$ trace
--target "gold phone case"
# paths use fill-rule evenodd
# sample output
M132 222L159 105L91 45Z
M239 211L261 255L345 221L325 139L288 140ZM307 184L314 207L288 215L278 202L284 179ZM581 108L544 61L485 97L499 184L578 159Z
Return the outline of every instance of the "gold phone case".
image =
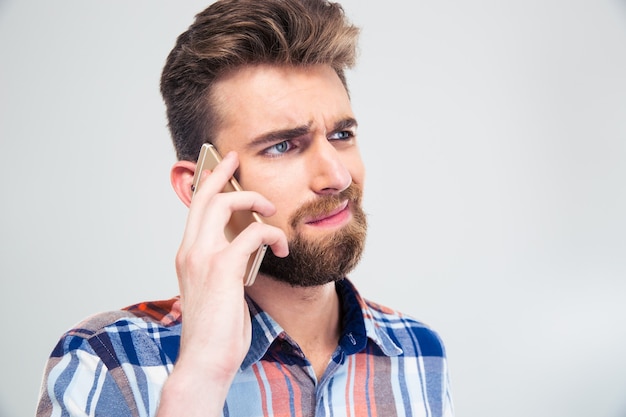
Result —
M213 145L205 142L202 147L199 155L193 181L193 195L198 190L202 170L213 170L221 160L221 157ZM225 234L228 240L231 241L252 222L263 222L260 216L255 212L245 210L233 212L230 219L225 228ZM249 286L253 284L255 280L262 260L267 249L267 245L261 245L250 257L244 277L244 285ZM242 191L242 188L235 178L231 177L229 181L222 192L227 192Z

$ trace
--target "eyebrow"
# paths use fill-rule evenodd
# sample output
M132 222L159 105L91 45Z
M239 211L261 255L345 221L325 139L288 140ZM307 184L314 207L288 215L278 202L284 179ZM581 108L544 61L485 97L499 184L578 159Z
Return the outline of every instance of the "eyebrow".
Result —
M333 132L341 131L342 130L350 129L358 127L358 124L355 118L350 117L339 121L335 125L332 131Z
M265 143L295 139L295 138L303 136L310 132L310 122L309 124L286 129L277 130L268 132L256 137L248 146L254 146L261 145Z
M253 147L267 143L272 143L278 141L285 141L294 139L310 133L312 122L307 123L309 124L299 126L292 128L272 131L262 134L254 139L248 146ZM331 132L335 132L348 129L355 128L358 126L356 119L349 117L336 122Z

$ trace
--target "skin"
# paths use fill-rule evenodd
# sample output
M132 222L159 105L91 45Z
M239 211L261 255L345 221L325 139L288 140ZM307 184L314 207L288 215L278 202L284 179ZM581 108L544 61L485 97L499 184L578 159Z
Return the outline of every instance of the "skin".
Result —
M239 69L222 78L215 87L214 94L224 121L214 143L225 159L211 172L205 171L198 191L191 202L191 186L196 164L181 160L172 167L171 182L178 196L189 208L188 220L176 261L184 320L179 358L163 389L158 415L220 415L231 383L251 343L250 317L244 299L244 290L294 338L312 364L318 379L323 375L340 335L340 308L333 282L315 287L294 287L260 274L252 287L243 288L242 281L248 257L260 244L269 244L277 257L288 255L288 239L295 233L288 219L302 204L325 195L338 193L353 183L363 186L365 172L356 141L356 123L347 92L330 66L284 67L261 65ZM341 205L324 215L303 220L294 227L308 239L321 239L352 221L351 207ZM252 224L230 244L222 232L233 210L255 210L264 217L265 224ZM239 193L220 193L228 179L238 169L239 182L246 191Z

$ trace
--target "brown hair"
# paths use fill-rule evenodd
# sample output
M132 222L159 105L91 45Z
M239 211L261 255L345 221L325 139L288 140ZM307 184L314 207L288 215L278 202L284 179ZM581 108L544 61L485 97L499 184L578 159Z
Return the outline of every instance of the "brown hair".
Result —
M202 143L212 141L214 132L219 125L219 114L211 105L211 87L222 74L241 66L262 64L303 66L321 64L330 65L336 72L347 89L344 70L353 66L356 61L358 28L349 23L341 6L326 0L218 0L196 16L191 26L179 36L175 46L168 56L161 78L161 91L167 110L168 124L178 159L195 161Z

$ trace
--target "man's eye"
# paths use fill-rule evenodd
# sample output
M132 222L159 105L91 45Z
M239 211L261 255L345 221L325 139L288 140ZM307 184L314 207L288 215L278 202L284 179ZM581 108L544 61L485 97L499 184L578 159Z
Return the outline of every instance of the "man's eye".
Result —
M347 131L342 131L336 132L329 137L329 140L348 140L354 137L354 133L351 131L345 130Z
M268 150L265 152L271 155L277 155L282 154L288 151L291 147L288 141L285 141L278 143L266 149Z

